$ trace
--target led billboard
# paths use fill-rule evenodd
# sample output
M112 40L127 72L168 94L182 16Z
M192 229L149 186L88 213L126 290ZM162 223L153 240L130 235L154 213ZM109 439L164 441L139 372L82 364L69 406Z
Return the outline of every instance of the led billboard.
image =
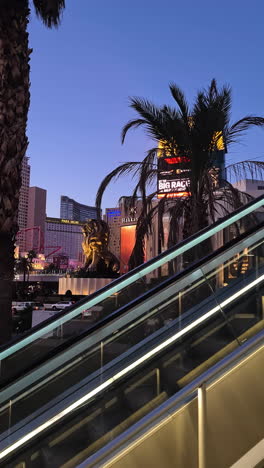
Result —
M158 157L158 198L166 197L170 198L175 197L189 196L190 180L189 176L190 170L190 159L186 157L168 157Z

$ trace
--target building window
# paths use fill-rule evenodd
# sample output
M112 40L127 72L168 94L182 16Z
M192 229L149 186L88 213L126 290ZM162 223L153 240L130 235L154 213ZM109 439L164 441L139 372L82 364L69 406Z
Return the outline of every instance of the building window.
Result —
M264 185L262 186L258 186L258 190L264 190Z

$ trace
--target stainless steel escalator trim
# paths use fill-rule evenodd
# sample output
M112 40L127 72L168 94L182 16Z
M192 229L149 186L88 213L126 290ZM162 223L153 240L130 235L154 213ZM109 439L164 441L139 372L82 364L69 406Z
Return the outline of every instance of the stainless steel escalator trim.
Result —
M186 327L167 339L162 343L157 346L120 371L97 387L79 399L57 414L23 436L18 440L2 450L0 453L0 460L3 460L4 458L51 426L59 421L64 417L68 415L75 410L115 382L117 381L144 362L146 361L162 350L170 345L180 337L197 326L223 308L254 287L264 281L264 274L259 277L225 300L205 314L197 319Z
M33 334L28 336L1 352L0 353L0 361L2 360L46 334L77 316L81 314L86 309L94 306L106 298L119 291L156 269L160 267L165 263L176 258L177 256L182 254L191 248L197 245L223 229L236 222L264 205L264 197L257 200L257 201L241 211L237 213L203 233L186 244L172 251L153 262L149 265L126 278L121 282L98 295L92 299L81 305L67 314L48 324Z
M205 372L195 379L189 384L136 423L88 458L76 466L76 468L94 468L112 465L114 459L118 460L123 453L130 450L132 446L142 441L148 432L154 431L162 424L166 423L166 420L170 419L174 413L180 410L186 404L197 397L198 389L202 386L210 387L216 384L229 373L249 359L264 347L264 329L257 334Z

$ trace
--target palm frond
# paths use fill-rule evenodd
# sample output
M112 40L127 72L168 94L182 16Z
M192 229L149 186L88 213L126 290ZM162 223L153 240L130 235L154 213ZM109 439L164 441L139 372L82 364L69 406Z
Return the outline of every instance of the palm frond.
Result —
M252 127L263 127L264 125L264 118L262 117L248 115L235 123L228 129L227 129L225 133L225 137L227 145L238 142L238 137L242 136L245 132L247 130Z
M122 144L124 143L126 136L127 132L131 129L133 128L137 128L142 125L147 124L147 121L144 119L131 119L123 128L121 134L121 140Z
M135 169L143 163L139 162L128 162L119 166L106 176L101 183L98 189L96 196L95 205L97 209L100 213L102 199L104 192L109 183L115 179L123 175L128 174L134 171L135 171Z
M184 94L182 90L174 83L170 83L169 86L171 94L176 102L180 110L183 119L186 124L189 125L189 108Z
M240 179L245 178L258 179L263 180L264 178L264 162L260 161L256 161L246 160L236 163L227 166L226 169L227 174L229 174L229 180L230 178L231 180L233 176L237 181Z
M157 206L158 206L157 214L158 220L157 218L158 224L158 243L161 245L158 245L158 253L160 253L160 246L164 247L165 238L164 233L163 215L164 215L166 208L166 201L165 196L164 198L160 200Z
M124 128L122 132L122 142L125 137L128 130L134 126L137 127L140 125L145 125L146 132L149 136L157 141L161 140L165 138L166 140L166 135L164 135L164 131L166 130L166 126L164 122L164 115L161 109L149 101L142 98L134 97L130 99L130 107L134 109L139 115L141 119L137 119L134 121L130 121Z
M142 162L142 164L138 169L139 176L138 185L138 189L140 194L142 198L143 206L146 202L146 192L148 187L152 182L155 176L157 176L157 168L155 163L154 165L154 160L156 156L157 152L157 148L152 148L154 149L149 150L146 156Z
M58 26L60 22L63 11L65 8L65 0L33 0L34 5L37 16L39 16L47 27Z
M151 233L152 227L152 220L157 211L158 207L157 205L152 207L148 213L142 212L139 217L136 228L136 237L135 244L130 257L129 262L129 268L130 270L138 266L144 262L145 252L145 237ZM153 193L152 195L149 197L153 197Z
M120 206L121 200L123 205L125 214L128 214L129 210L135 206L135 204L139 197L133 196L122 196L119 200L119 204Z
M237 209L244 205L245 203L249 201L247 194L246 194L235 187L228 181L225 181L225 186L221 189L219 190L219 194L221 197L222 202L226 204L229 209L229 212Z
M145 132L155 143L155 147L151 148L141 163L128 163L119 167L105 178L98 191L96 204L100 206L103 193L106 187L114 178L131 170L136 181L132 195L127 202L133 204L140 198L140 210L136 231L136 241L131 257L130 267L140 264L144 259L145 240L151 231L154 218L157 215L158 225L159 247L164 244L164 214L169 215L169 227L168 246L174 245L180 238L184 238L203 228L211 222L242 205L249 199L247 194L241 192L228 182L218 168L219 160L223 158L230 144L237 141L237 138L252 126L263 127L264 117L247 116L230 126L230 118L232 95L230 86L219 87L214 78L207 88L198 92L193 107L189 107L183 92L176 84L170 82L170 92L176 103L175 107L167 105L157 106L147 99L135 97L130 99L130 106L137 114L135 119L129 121L123 128L121 137L123 144L128 131L142 126ZM190 161L190 173L186 175L190 180L189 196L170 200L167 196L152 203L156 192L148 195L156 179L158 170L157 157L168 158L186 156ZM254 161L243 161L227 166L227 172L231 179L241 177L264 178L264 162ZM212 247L210 242L195 251L195 255L203 255ZM191 256L185 255L183 261L187 262L191 261ZM186 165L179 163L178 169L186 169Z
M218 92L216 80L217 79L213 78L209 86L208 95L210 101L211 101L215 100L218 95Z
M173 246L179 241L179 237L181 225L182 221L184 217L184 212L187 201L184 197L180 197L182 198L177 198L172 205L168 208L168 212L170 217L169 226L169 232L168 239L167 248L171 248Z

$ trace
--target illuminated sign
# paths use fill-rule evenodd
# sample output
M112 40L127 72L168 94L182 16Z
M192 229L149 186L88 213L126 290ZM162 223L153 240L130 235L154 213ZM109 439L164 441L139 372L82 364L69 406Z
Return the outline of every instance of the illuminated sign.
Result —
M136 224L138 220L138 217L136 217L137 211L137 207L130 207L129 210L129 216L126 216L122 218L122 224L134 223Z
M177 164L181 163L190 162L190 159L184 156L182 157L176 157L164 158L165 161L169 164Z
M73 220L64 219L48 217L46 218L46 222L51 223L61 224L78 225L82 226L86 223Z
M158 179L157 198L162 198L166 196L167 198L180 197L185 197L190 196L190 180L188 176L191 170L191 161L189 156L185 154L180 155L179 147L173 142L162 140L159 141L157 156L158 156ZM216 131L213 135L209 150L211 162L210 163L211 167L210 172L213 182L214 187L216 188L220 186L223 179L225 179L225 154L226 150L223 135L221 131ZM191 129L193 125L192 118L189 118L189 125Z
M184 192L188 191L190 184L190 179L184 178L186 179L170 179L172 180L160 179L158 181L158 192L161 193Z
M107 217L111 218L113 217L117 217L121 215L121 210L110 210L112 211L107 211Z
M159 157L158 160L158 198L162 198L166 195L168 198L177 197L184 197L190 195L189 191L190 183L190 178L188 177L190 170L190 159L184 156L182 157L166 157Z
M138 219L139 218L131 217L124 217L123 219L122 217L122 222L123 224L130 223L137 223Z
M190 195L190 192L184 191L186 192L169 193L161 193L157 194L157 198L160 199L165 197L168 198L175 198L186 197Z
M75 224L79 225L81 223L78 221L63 219L61 219L61 223L68 224Z

